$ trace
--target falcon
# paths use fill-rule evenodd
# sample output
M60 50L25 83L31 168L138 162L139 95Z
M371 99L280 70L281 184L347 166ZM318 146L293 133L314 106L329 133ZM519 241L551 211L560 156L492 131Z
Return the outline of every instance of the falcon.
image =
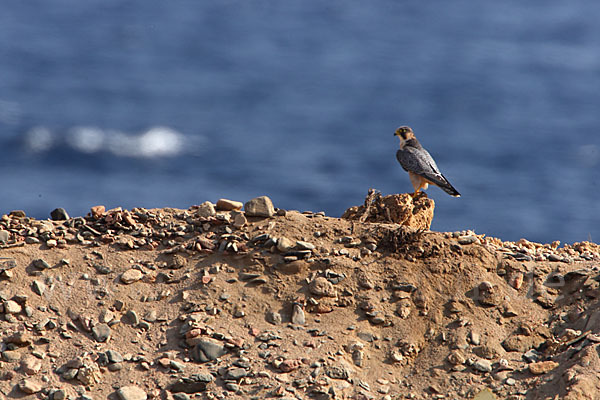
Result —
M396 152L396 157L404 170L408 172L410 179L415 191L412 197L416 197L421 189L427 189L429 184L437 186L450 195L456 197L460 197L460 193L455 189L439 170L435 162L427 150L425 150L416 138L414 133L410 127L406 126L401 126L395 131L394 136L398 136L400 140L400 149Z

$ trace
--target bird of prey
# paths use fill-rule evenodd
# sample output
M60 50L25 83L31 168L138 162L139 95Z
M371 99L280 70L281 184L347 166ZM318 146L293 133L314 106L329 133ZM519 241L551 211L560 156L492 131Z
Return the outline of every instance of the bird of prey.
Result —
M399 137L400 141L400 149L396 152L396 157L403 169L407 171L415 191L412 197L416 197L420 189L427 189L428 185L432 184L439 187L447 193L455 197L460 197L460 194L441 173L431 155L424 149L416 138L411 128L407 126L401 126L395 131L394 135Z

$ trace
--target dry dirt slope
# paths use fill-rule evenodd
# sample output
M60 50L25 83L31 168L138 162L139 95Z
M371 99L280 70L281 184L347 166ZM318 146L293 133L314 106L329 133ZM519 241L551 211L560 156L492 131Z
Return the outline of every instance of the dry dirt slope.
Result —
M366 218L362 209L346 215L358 220L331 218L319 213L273 210L268 199L256 199L241 212L236 202L205 203L187 210L165 209L103 210L95 207L88 217L54 221L35 221L16 211L0 220L0 398L97 399L192 398L443 399L600 399L600 370L599 246L589 243L543 245L526 242L508 243L471 232L437 233L372 220L385 220L390 214L377 218L378 207ZM393 203L415 213L410 219L427 223L418 213L434 212L432 200L397 198Z

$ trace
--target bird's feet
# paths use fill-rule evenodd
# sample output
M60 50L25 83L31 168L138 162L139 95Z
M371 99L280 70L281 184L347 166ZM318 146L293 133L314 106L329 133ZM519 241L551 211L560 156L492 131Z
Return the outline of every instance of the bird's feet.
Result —
M421 191L415 191L411 196L413 200L415 200L420 197L423 197L428 198L427 194L425 192Z

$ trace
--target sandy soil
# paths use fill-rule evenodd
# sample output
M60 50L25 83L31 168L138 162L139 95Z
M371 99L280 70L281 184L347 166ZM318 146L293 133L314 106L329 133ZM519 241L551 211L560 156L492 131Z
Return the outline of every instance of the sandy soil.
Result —
M185 210L174 209L94 210L84 218L36 221L18 212L3 216L0 222L0 399L20 398L63 399L227 398L408 399L600 399L600 369L599 246L592 243L560 244L510 243L469 231L447 233L427 231L391 223L332 218L319 213L278 210L247 212L221 209L241 206L204 204Z

